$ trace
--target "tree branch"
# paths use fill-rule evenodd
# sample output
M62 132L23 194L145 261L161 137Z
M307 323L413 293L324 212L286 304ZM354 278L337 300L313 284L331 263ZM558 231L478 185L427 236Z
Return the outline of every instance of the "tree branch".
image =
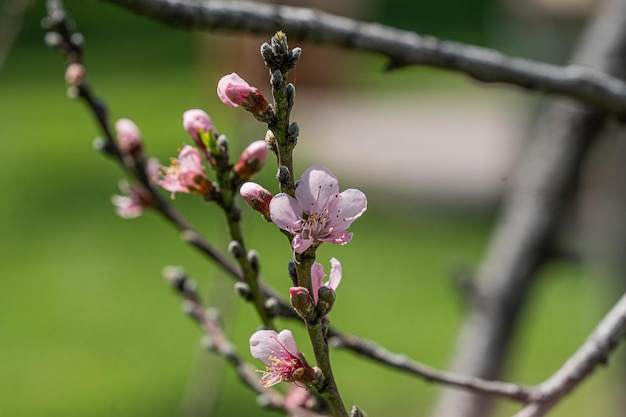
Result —
M292 38L375 53L390 59L389 69L419 64L463 73L477 80L488 83L507 83L531 90L571 97L610 113L626 117L626 84L617 78L585 66L575 65L557 66L522 58L512 57L491 49L443 40L430 36L424 36L378 24L362 22L311 9L236 1L208 0L201 2L186 0L101 0L128 8L139 14L171 26L191 30L206 30L259 33L270 36L278 30L284 31Z
M554 235L567 200L574 189L582 161L594 139L604 126L606 114L591 108L566 100L554 100L541 115L530 143L513 178L478 274L475 287L477 298L457 340L457 353L451 369L458 373L472 375L487 379L500 379L513 332L536 271L545 260L553 243ZM573 61L586 65L595 65L598 69L623 77L626 64L626 2L619 0L608 0L603 6L583 37ZM492 401L487 397L451 390L444 390L435 409L435 417L448 417L462 415L466 417L483 417L489 415Z
M535 388L530 403L513 417L542 417L555 405L595 371L598 366L607 364L609 354L614 350L626 333L626 295L625 293L598 325L582 346L565 362L563 366L548 379Z

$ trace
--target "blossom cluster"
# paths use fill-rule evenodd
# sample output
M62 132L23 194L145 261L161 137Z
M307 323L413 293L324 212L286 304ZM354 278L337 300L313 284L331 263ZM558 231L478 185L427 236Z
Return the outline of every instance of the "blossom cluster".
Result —
M340 191L337 177L327 167L311 166L305 169L291 192L281 192L275 195L259 184L249 181L265 164L270 146L262 140L252 142L242 153L236 163L230 165L225 136L220 135L209 115L201 109L191 109L183 113L183 127L196 146L184 145L168 166L161 166L151 158L146 165L146 174L152 184L158 186L174 195L180 193L199 195L207 201L220 201L220 193L223 187L231 187L230 192L237 192L255 210L290 237L293 260L305 255L315 258L315 251L323 242L344 245L352 240L354 234L347 229L367 210L367 199L364 193L356 189ZM250 350L253 357L261 361L265 366L260 384L268 387L284 381L310 385L319 377L317 368L310 366L298 348L290 330L284 330L279 333L271 329L256 331L250 338ZM342 265L336 258L331 258L328 278L321 263L313 261L309 270L299 272L309 277L301 281L297 275L289 292L292 305L305 322L314 322L329 314L335 300L335 292L342 278ZM241 106L260 120L272 120L274 109L256 87L251 86L235 73L223 77L217 85L217 95L223 103L231 107ZM126 195L112 197L119 215L126 218L136 217L155 203L148 186L123 184L119 186ZM128 119L119 119L115 126L121 157L136 161L142 158L143 147L141 133L136 125ZM215 179L211 178L211 170L216 172Z

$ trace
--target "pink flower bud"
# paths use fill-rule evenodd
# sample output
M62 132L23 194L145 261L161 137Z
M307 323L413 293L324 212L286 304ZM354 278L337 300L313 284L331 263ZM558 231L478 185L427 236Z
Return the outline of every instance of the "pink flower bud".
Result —
M303 287L291 287L289 291L290 293L290 300L292 305L300 317L306 320L315 320L315 307L314 302L310 295L309 291Z
M217 136L217 132L213 123L207 113L199 109L192 109L183 113L183 127L192 138L198 147L206 150L206 146L201 137L200 134L206 135L209 131L213 133L214 136Z
M118 143L121 150L124 154L135 156L140 153L142 149L141 134L139 129L135 123L128 119L119 119L115 124L117 135Z
M252 143L243 151L237 163L234 168L235 173L242 179L249 179L262 168L267 158L268 152L268 148L265 141L260 140Z
M84 66L78 63L72 63L66 68L65 78L68 85L76 87L83 83L86 78L86 70Z
M223 103L234 108L248 101L248 97L253 88L237 74L234 72L221 78L219 82L218 81L217 92L218 96Z
M268 100L259 91L256 87L252 87L236 73L232 73L221 78L218 84L217 91L218 96L223 103L231 107L238 107L240 105L257 117L266 120L272 113Z
M244 200L255 210L260 212L266 220L270 221L270 215L269 206L273 197L272 193L261 186L253 182L247 182L242 185L240 189L240 193Z

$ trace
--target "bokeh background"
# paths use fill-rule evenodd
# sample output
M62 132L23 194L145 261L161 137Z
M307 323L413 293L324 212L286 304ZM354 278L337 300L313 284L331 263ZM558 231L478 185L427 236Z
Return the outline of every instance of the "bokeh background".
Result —
M255 395L239 384L232 370L200 347L201 331L180 311L180 301L160 276L164 265L182 265L197 280L207 303L223 311L225 330L247 358L247 338L259 325L250 307L235 297L230 280L179 239L176 232L153 212L133 221L118 219L109 200L123 175L117 166L92 149L92 141L99 133L84 105L65 96L64 59L44 45L40 20L45 14L44 2L36 1L0 73L0 141L3 150L0 169L0 415L25 417L124 416L270 416L256 406ZM303 44L304 53L293 80L298 90L293 119L302 125L296 160L297 172L313 163L327 166L337 174L342 188L360 188L369 196L369 210L353 227L355 238L347 247L322 246L318 259L326 265L333 255L341 260L345 275L331 319L338 328L379 341L386 347L436 367L445 368L465 307L454 277L479 265L500 200L538 108L539 98L510 88L483 87L459 75L417 67L384 74L384 60L371 55ZM142 129L148 151L165 163L188 139L181 125L181 113L190 108L204 108L229 139L234 156L250 142L264 137L264 129L242 110L225 107L214 94L219 76L234 71L268 92L258 48L263 39L244 35L193 34L171 29L99 1L66 0L66 5L86 39L86 66L94 91L108 103L112 119L131 117ZM606 138L599 144L585 170L581 196L586 212L575 200L561 240L582 257L552 262L542 269L522 326L517 333L507 379L528 384L541 382L573 352L619 295L621 269L585 229L597 230L594 221L614 186L619 159L613 138ZM526 2L487 0L358 1L341 3L309 2L322 9L447 38L499 48L504 52L563 63L593 2L537 0ZM338 350L332 354L339 386L347 404L357 403L372 416L426 416L439 387L389 370ZM618 354L610 368L597 373L553 412L553 416L622 416L623 364ZM264 278L286 295L289 284L285 268L291 256L286 239L244 206L248 245L260 251ZM220 248L228 244L218 210L188 196L179 196L175 204ZM274 190L275 162L271 160L258 180ZM510 415L517 407L502 402L497 415ZM302 332L294 331L302 346L306 345Z

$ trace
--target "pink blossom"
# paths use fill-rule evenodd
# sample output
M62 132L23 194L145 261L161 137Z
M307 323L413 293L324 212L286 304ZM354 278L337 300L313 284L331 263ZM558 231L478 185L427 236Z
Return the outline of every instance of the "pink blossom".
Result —
M187 193L201 194L205 195L211 191L213 187L212 183L206 176L199 151L189 145L185 145L179 154L178 158L173 158L170 166L165 168L164 175L156 182L159 186L172 193L182 192Z
M129 185L127 182L123 181L119 185L120 189L126 195L116 195L111 197L111 201L116 207L116 212L120 217L128 219L139 217L143 213L144 209L152 206L152 197L148 191L141 185Z
M292 381L311 382L314 376L314 371L306 362L297 347L291 331L285 329L279 333L272 330L259 330L252 335L250 339L250 350L253 357L261 361L266 365L266 369L263 373L261 384L266 387L272 386L283 381L294 382Z
M283 193L276 195L270 203L270 212L272 221L280 228L294 235L292 242L292 247L296 253L302 253L314 244L325 242L343 245L348 243L352 238L352 233L345 230L367 209L367 199L364 193L356 189L348 189L340 193L337 179L328 169L318 166L312 166L304 171L295 192L295 198Z
M142 143L141 132L135 123L128 119L122 119L116 120L115 127L119 146L123 153L134 155L141 151Z
M183 127L192 138L197 145L203 148L206 148L200 135L208 135L210 130L217 137L217 132L215 127L207 113L199 109L192 109L183 113Z
M233 72L233 73L223 76L218 83L217 90L218 96L223 103L233 108L238 106L247 102L251 91L256 88L252 87L237 74Z
M272 193L257 183L251 182L245 182L240 188L240 193L243 198L254 210L259 211L268 221L270 218L269 205L273 197Z
M72 63L66 68L65 78L68 85L76 87L83 83L86 78L86 70L84 66L78 63Z
M257 140L259 141L252 142L242 153L238 161L234 167L234 170L241 179L249 179L263 167L268 155L268 150L267 143L263 140Z
M331 258L331 269L329 279L326 283L323 282L323 278L326 276L323 265L317 262L314 263L311 269L311 283L314 301L317 305L318 299L318 295L319 289L323 286L325 286L333 291L337 289L342 277L342 268L340 262L335 258Z

